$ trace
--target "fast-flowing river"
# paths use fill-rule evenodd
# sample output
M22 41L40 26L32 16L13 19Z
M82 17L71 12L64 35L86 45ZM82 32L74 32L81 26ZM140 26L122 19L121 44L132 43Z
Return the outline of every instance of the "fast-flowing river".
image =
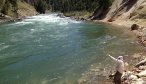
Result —
M19 22L3 24L0 25L0 84L78 84L78 80L83 76L81 74L87 71L94 66L99 67L97 66L103 67L111 63L112 61L107 55L108 53L114 56L123 55L129 55L133 53L139 52L142 50L139 50L140 46L136 44L132 36L127 33L123 30L118 28L103 24L92 23L88 22L76 21L69 18L61 18L56 15L58 14L44 14L46 15L41 15L29 17Z

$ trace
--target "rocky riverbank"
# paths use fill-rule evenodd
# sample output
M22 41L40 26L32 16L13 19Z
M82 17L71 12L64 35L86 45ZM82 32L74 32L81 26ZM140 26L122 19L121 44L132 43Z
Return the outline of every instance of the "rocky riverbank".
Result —
M123 84L146 84L146 53L144 52L140 52L142 53L133 53L133 55L128 56L129 57L124 59L128 59L125 62L125 66L126 68L125 73L124 73L122 78ZM103 68L96 67L95 69L92 69L88 71L83 74L82 73L82 78L78 80L78 83L81 84L111 84L113 80L109 78L109 75L114 74L110 72L115 72L113 70L109 70L107 69L112 67L111 65L111 67L107 67ZM138 23L142 20L136 20L138 21L132 20L118 20L111 22L103 20L92 20L88 18L83 18L83 17L80 19L80 17L74 16L76 17L70 16L74 18L73 19L79 20L86 20L95 22L99 23L103 23L113 25L119 26L129 31L131 31L130 28L132 24L138 24L140 27L139 31L142 32L144 31L142 31L145 26L143 23ZM142 47L143 49L144 51L144 47ZM139 45L141 45L140 42ZM127 56L123 56L126 57L127 57ZM100 79L100 83L99 81Z
M146 65L145 57L144 53L136 53L130 56L131 59L128 59L130 61L125 60L128 62L125 62L125 68L126 68L125 72L122 77L122 84L146 84L146 68L145 63ZM82 78L77 82L80 84L112 84L113 78L111 77L110 76L114 74L114 66L107 66L109 67L101 68L97 67L93 69L91 69L87 72L84 73L86 74L82 74ZM140 66L135 66L138 65ZM127 56L123 56L125 57ZM128 58L124 58L126 59Z
M20 21L25 18L15 18L15 19L9 16L5 15L6 16L0 17L0 24L11 22Z
M12 22L15 22L23 20L25 17L17 18L13 18L9 16L5 15L1 17L0 18L0 24Z

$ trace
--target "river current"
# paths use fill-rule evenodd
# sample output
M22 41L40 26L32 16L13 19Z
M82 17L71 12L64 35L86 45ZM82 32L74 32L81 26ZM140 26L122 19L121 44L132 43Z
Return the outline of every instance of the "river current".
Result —
M78 84L78 80L83 76L81 74L87 71L92 68L97 67L104 67L112 64L112 60L107 56L108 53L116 57L119 55L130 55L134 53L140 52L140 46L136 43L132 36L127 33L123 30L109 25L86 22L73 20L68 17L62 18L54 14L44 14L46 15L41 15L29 17L19 22L9 23L0 25L0 84Z

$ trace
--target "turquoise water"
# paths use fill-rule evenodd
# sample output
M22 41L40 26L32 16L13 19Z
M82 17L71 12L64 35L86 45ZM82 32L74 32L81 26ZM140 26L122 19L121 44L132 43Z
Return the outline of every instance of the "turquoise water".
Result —
M91 68L91 66L98 66L103 67L107 65L107 63L111 62L110 58L107 57L106 54L111 54L115 56L120 55L129 55L135 52L139 52L142 50L139 50L140 46L133 42L134 40L131 35L125 33L125 31L118 28L103 24L96 24L88 22L76 21L69 18L61 18L57 16L57 14L47 14L45 15L41 15L29 17L20 22L11 23L7 24L1 24L0 27L0 84L78 84L78 79L80 79L82 73L83 73Z

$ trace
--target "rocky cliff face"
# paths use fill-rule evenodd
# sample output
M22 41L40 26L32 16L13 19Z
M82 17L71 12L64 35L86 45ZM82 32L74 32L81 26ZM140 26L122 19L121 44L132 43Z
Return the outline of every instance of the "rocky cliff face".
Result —
M135 12L143 9L144 7L145 6L146 6L144 3L146 3L146 0L116 0L113 2L113 6L112 4L111 8L106 17L107 20L112 19L114 20L119 19L129 19L133 18L134 15L135 17L134 12Z
M124 21L124 23L127 23L127 22L125 21L129 21L128 23L131 24L135 23L145 26L146 22L146 0L114 0L114 3L113 1L111 8L110 6L110 10L106 13L104 18L102 18L103 21L114 22L116 22L120 24L119 22L121 22L122 25Z

